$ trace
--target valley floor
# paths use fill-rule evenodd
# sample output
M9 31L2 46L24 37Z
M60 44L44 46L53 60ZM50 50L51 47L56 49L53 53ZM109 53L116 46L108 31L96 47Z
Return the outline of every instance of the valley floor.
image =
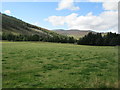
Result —
M3 88L108 88L116 88L118 85L118 52L117 47L103 46L84 46L80 45L64 44L53 43L37 42L3 42L2 45L2 60L3 80Z

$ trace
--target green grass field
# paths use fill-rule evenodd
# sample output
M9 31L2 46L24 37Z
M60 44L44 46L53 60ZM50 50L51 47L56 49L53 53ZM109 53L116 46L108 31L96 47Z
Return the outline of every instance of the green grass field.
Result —
M3 42L2 45L3 45L2 49L2 58L3 78L3 88L117 88L118 84L118 60L117 47L101 46L85 46L68 44L64 44L36 42Z

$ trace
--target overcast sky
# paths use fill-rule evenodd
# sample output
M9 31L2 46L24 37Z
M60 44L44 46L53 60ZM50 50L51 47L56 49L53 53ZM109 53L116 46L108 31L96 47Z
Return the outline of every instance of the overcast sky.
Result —
M108 31L117 32L118 30L118 2L116 2L120 0L108 0L110 1L104 0L85 0L88 2L81 2L78 0L80 2L75 2L76 0L61 0L54 2L38 2L36 1L38 0L32 0L36 2L3 2L2 5L2 12L9 15L14 16L27 22L42 27L52 30L53 29L71 29L88 30L92 30L100 32L104 32ZM17 0L19 1L21 0ZM54 0L50 0L52 1Z

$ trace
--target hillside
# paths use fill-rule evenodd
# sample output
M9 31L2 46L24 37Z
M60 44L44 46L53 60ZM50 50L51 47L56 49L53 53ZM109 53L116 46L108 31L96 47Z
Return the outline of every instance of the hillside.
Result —
M87 31L83 30L74 29L68 30L59 29L55 30L52 30L55 32L59 34L70 36L72 36L77 39L79 39L79 38L84 36L88 34L90 32L96 33L96 32L89 30L85 30Z
M34 25L32 25L21 20L14 17L10 16L4 14L0 14L0 17L2 15L2 32L5 33L11 33L15 35L32 35L36 34L40 36L55 36L55 35L59 36L60 35L56 33L48 30L44 28L39 27Z
M78 39L78 38L82 37L86 35L90 32L93 32L89 30L83 31L85 30L76 30L78 29L65 30L60 29L58 30L52 30L55 32L63 35L72 36Z

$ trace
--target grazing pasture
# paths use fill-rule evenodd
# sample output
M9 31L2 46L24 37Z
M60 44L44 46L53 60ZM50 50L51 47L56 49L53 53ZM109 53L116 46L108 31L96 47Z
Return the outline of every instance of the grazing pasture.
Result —
M68 44L53 43L41 42L2 42L2 56L3 84L3 88L117 88L118 86L118 48L117 46L113 47L109 46L87 46Z

